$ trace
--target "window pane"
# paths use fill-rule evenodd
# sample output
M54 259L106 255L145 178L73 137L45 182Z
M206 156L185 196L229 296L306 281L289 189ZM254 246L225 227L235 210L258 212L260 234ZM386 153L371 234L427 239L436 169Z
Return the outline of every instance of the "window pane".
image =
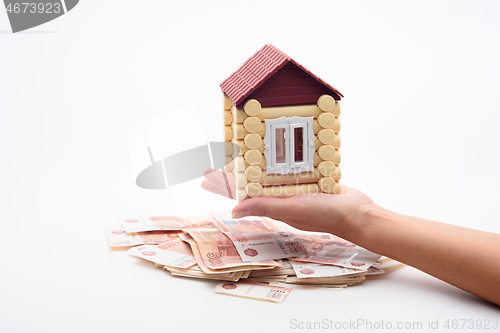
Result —
M297 127L295 128L294 129L294 152L295 162L302 162L304 161L303 142L303 128L301 127Z
M275 132L276 146L276 163L286 163L286 150L285 133L285 129L283 128L277 128Z

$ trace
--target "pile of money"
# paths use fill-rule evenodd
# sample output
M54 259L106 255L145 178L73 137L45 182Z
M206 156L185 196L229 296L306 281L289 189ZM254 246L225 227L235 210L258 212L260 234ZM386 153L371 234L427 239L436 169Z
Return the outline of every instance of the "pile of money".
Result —
M217 280L222 281L213 292L281 303L294 287L304 285L340 290L365 280L366 276L384 273L384 268L396 265L401 263L380 256L332 234L308 232L295 229L282 222L263 217L254 217L239 219L224 218L221 214L210 214L206 216L183 217L173 216L157 216L123 219L118 220L121 228L104 231L110 248L126 248L131 255L150 261L175 276Z

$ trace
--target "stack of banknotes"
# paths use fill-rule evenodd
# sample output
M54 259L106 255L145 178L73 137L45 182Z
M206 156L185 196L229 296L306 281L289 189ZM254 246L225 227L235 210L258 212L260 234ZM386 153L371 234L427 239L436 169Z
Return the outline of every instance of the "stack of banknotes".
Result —
M157 216L123 219L118 220L121 228L104 231L110 247L127 249L131 255L150 261L176 276L216 280L222 281L215 289L215 293L220 293L281 303L294 287L305 285L338 290L365 280L366 276L384 273L384 268L396 265L401 263L380 256L332 234L301 231L293 228L282 222L263 217L253 217L238 219L225 218L219 214L210 214L206 216L183 217L173 216Z

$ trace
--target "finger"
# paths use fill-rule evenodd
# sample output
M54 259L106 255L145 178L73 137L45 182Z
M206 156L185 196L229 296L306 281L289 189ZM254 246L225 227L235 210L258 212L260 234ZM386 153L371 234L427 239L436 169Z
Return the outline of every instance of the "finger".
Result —
M233 175L229 173L224 173L219 170L213 169L208 169L204 174L205 179L211 183L215 186L221 189L226 189L229 187L232 192L235 187L235 181Z
M222 188L222 189L216 186L210 182L206 179L203 179L201 183L201 187L206 190L213 193L232 199L234 198L234 195L230 195L232 194L228 192L226 188Z
M301 205L295 203L298 201L293 198L278 198L261 197L257 198L251 198L243 201L232 210L233 218L239 218L247 216L264 216L283 221L291 220L299 214L301 213ZM290 204L292 200L295 204Z

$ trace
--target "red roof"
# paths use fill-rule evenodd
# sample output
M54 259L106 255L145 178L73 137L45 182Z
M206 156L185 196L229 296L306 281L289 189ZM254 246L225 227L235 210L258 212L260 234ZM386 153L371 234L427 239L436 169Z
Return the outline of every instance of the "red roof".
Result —
M239 105L253 92L258 88L268 79L285 65L290 62L294 64L313 78L325 88L333 93L333 97L339 99L344 96L339 91L312 73L289 56L274 46L270 44L264 46L251 57L243 63L241 67L232 74L220 84L222 91L233 101L234 105Z

